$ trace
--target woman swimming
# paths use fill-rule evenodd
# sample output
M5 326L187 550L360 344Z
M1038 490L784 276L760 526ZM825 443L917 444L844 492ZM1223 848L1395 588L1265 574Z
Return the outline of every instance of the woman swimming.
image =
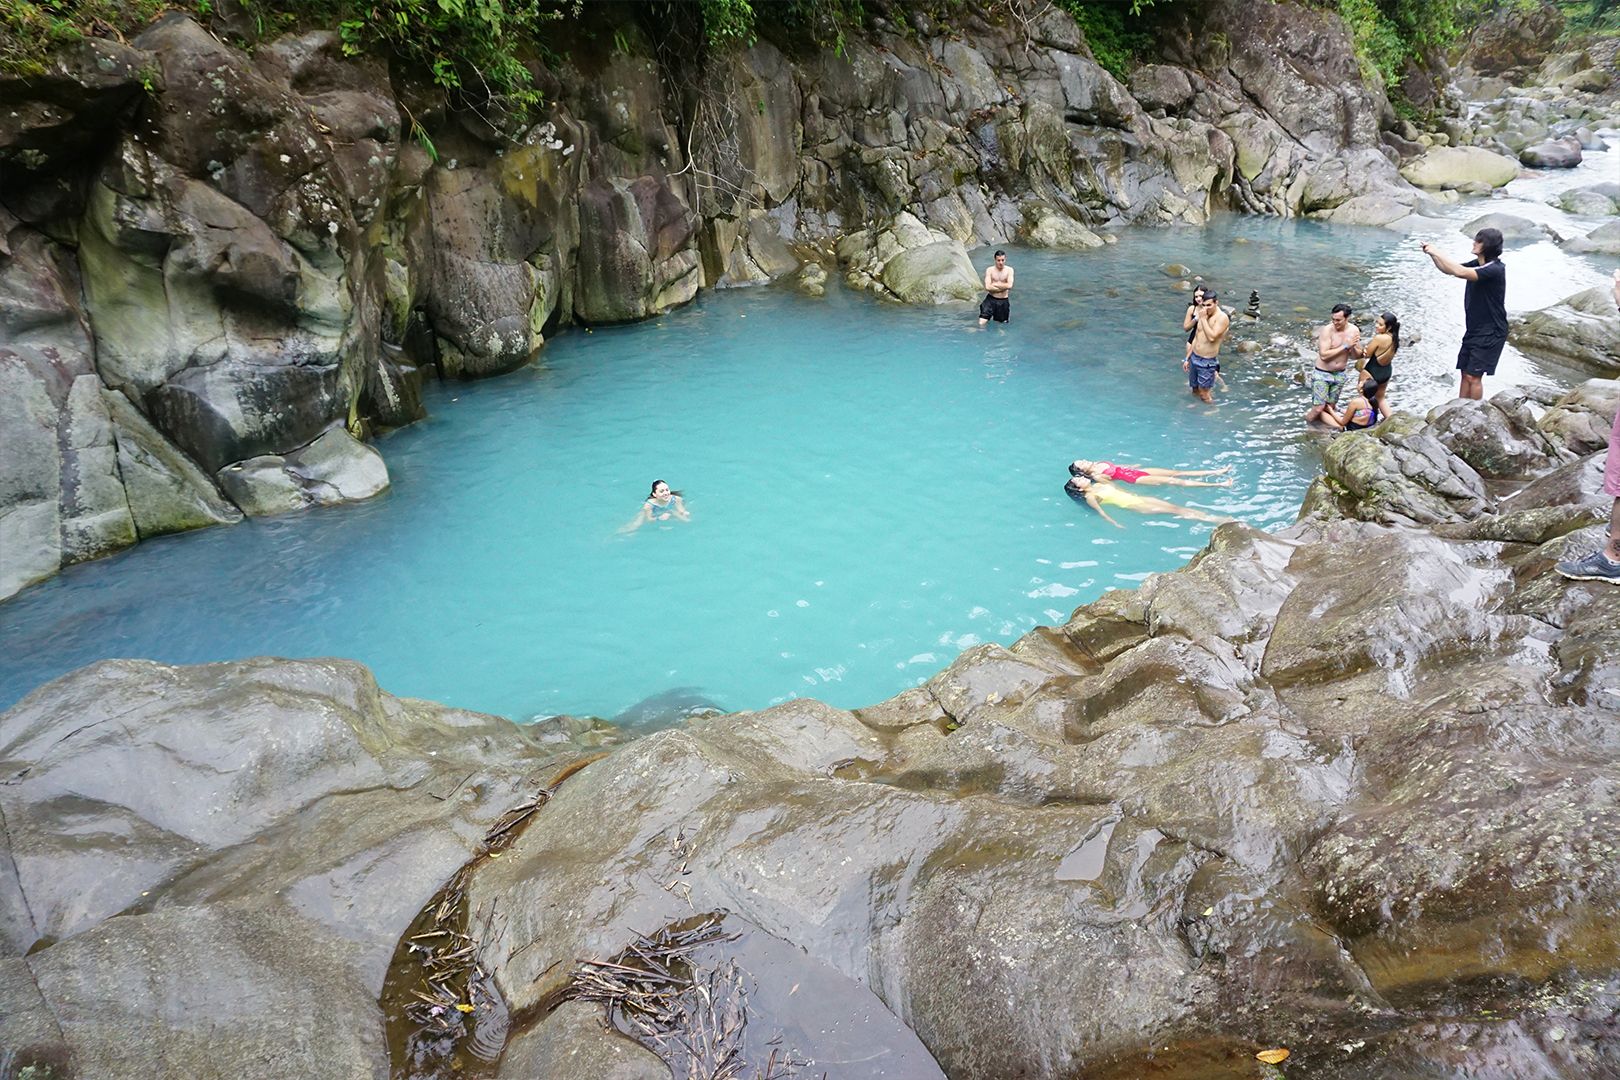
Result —
M1070 476L1085 474L1096 480L1111 481L1148 486L1166 485L1181 486L1230 486L1234 483L1230 477L1217 481L1203 481L1184 478L1191 477L1224 475L1230 471L1230 466L1212 470L1179 470L1162 468L1119 465L1111 462L1079 459L1069 465Z
M680 520L690 520L690 515L684 505L681 492L672 490L664 480L656 480L652 483L650 492L635 519L621 529L622 533L633 531L646 522L676 518Z
M1104 504L1148 514L1161 514L1214 523L1232 520L1228 517L1168 502L1165 500L1128 491L1111 482L1094 480L1084 473L1072 477L1065 485L1065 492L1076 502L1084 502L1116 527L1124 527L1103 509Z
M1364 360L1358 366L1365 376L1370 376L1376 385L1371 399L1376 406L1379 416L1387 415L1388 409L1385 394L1387 385L1392 375L1392 362L1400 347L1400 322L1394 314L1385 312L1376 319L1373 336L1358 353Z

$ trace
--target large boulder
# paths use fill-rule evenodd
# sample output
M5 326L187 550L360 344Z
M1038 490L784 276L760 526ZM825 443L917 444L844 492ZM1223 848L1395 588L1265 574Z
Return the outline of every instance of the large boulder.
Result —
M952 301L969 301L975 299L981 289L966 251L958 241L948 240L908 249L899 253L885 263L880 275L882 286L896 299L904 303L937 304Z
M1432 147L1420 157L1402 166L1399 174L1412 184L1426 188L1446 189L1478 184L1493 188L1502 187L1519 175L1519 164L1511 158L1480 147L1460 146Z
M838 242L837 253L847 283L902 302L931 304L978 299L983 286L961 242L929 228L910 213L901 213L885 229L848 234Z
M1545 224L1515 215L1500 213L1489 213L1470 221L1461 227L1459 231L1470 238L1483 228L1494 228L1501 232L1504 240L1509 243L1522 244L1548 240L1556 241L1561 239L1558 233Z
M538 772L574 755L573 742L544 742L541 730L383 693L363 668L349 662L257 660L185 669L134 661L105 661L46 685L0 717L0 842L0 950L21 960L44 1003L59 1020L60 1049L85 1080L164 1075L215 1078L388 1076L378 996L401 933L446 879L482 848L483 835L502 814L534 796ZM26 993L0 976L0 1016L28 1008Z
M1493 503L1478 472L1450 450L1421 420L1408 414L1397 413L1369 431L1348 433L1334 440L1324 455L1324 475L1313 483L1301 512L1302 517L1318 513L1400 525L1433 524L1471 520L1489 511Z
M1620 182L1604 182L1562 192L1553 202L1566 212L1587 216L1607 216L1620 214Z
M1529 168L1542 169L1555 169L1572 168L1581 163L1583 155L1580 140L1573 138L1563 138L1554 140L1547 140L1525 148L1519 154L1519 161Z
M333 428L306 446L282 455L265 455L228 466L217 475L221 487L244 512L252 516L266 516L318 506L367 500L389 487L387 468L380 454L340 428Z
M1034 247L1073 251L1094 249L1105 246L1105 240L1073 219L1048 207L1038 207L1026 214L1026 226L1025 241Z
M1523 351L1607 373L1620 372L1620 319L1610 287L1598 286L1567 297L1558 304L1510 320L1509 340Z
M1565 250L1574 253L1591 253L1609 255L1620 255L1620 221L1612 221L1599 226L1584 236L1571 239L1564 244Z
M1614 417L1620 410L1620 383L1612 379L1594 378L1576 386L1556 400L1537 422L1537 428L1552 444L1577 455L1590 453L1608 445Z
M1563 461L1560 451L1536 428L1536 418L1522 395L1507 390L1486 401L1456 399L1431 410L1426 419L1426 431L1483 477L1499 479L1520 477L1545 471Z

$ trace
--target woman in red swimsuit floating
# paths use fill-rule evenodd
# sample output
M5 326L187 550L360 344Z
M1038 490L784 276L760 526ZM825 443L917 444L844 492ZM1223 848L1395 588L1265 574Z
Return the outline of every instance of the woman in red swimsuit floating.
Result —
M1230 466L1212 470L1180 470L1152 467L1125 466L1105 461L1082 460L1075 460L1069 467L1071 476L1087 475L1097 480L1109 480L1146 486L1168 485L1179 486L1232 486L1233 480L1229 477L1214 482L1186 478L1223 475L1230 472Z

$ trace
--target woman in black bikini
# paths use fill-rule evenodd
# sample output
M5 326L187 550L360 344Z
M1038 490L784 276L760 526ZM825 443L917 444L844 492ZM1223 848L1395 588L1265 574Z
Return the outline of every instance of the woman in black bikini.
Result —
M1393 313L1385 312L1379 316L1375 322L1373 336L1359 353L1365 360L1359 366L1364 377L1370 377L1376 385L1370 399L1376 407L1380 416L1387 415L1388 409L1385 397L1386 386L1392 375L1392 362L1399 349L1399 321Z

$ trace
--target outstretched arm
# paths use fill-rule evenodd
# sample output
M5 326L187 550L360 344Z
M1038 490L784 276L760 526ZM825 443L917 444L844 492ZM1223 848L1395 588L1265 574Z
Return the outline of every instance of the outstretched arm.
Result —
M1103 508L1099 500L1091 493L1087 491L1086 498L1087 503L1095 510L1106 520L1110 523L1119 528L1124 528L1124 526L1110 516Z
M1437 268L1448 275L1473 281L1478 279L1477 269L1469 267L1465 267L1433 248L1431 244L1426 242L1421 245L1422 249L1431 259Z
M652 520L652 516L650 508L644 503L640 511L632 521L619 529L620 533L629 533L634 531L646 522Z

